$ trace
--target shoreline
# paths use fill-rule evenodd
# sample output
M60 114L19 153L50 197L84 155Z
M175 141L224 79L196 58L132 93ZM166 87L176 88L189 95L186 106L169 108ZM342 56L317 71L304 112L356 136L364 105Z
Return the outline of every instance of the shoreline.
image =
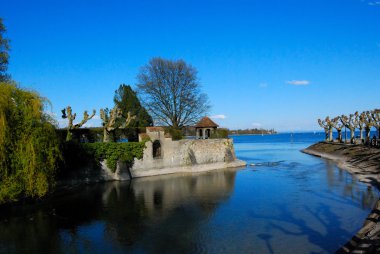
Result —
M369 187L373 186L380 190L380 149L371 148L360 145L354 145L335 143L323 142L319 142L308 147L308 148L301 150L301 152L336 162L338 167L347 171L356 177L360 181L366 183ZM380 198L375 204L373 209L367 217L363 225L353 237L349 241L336 251L336 253L380 253Z

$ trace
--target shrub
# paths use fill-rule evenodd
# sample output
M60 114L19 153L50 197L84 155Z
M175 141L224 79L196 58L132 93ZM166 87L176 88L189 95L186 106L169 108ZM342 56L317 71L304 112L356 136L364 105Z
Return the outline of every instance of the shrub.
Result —
M169 133L172 138L172 140L179 140L183 139L183 135L182 130L173 128L169 128L165 131L168 133Z
M210 138L214 139L219 138L228 138L228 129L222 128L218 128L220 129L217 129L212 133Z
M89 156L93 158L98 163L102 160L106 160L107 166L115 173L117 166L117 162L120 161L125 162L131 166L132 166L134 158L142 159L143 155L143 151L145 147L145 142L137 142L117 143L110 142L106 143L87 143L81 144L81 146L87 154Z
M150 141L151 141L151 140L150 136L145 133L142 133L140 137L141 137L141 142L147 143L145 142Z
M10 82L6 83L1 82L0 85L0 203L17 200L22 197L43 197L53 185L58 162L61 157L58 138L56 134L55 129L49 116L44 113L45 100L36 93L22 89Z

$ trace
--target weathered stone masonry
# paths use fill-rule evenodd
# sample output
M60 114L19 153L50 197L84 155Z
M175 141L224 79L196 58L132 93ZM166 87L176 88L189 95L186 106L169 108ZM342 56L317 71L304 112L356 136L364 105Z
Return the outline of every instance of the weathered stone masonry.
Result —
M132 177L138 177L183 172L199 172L222 168L245 166L245 162L236 159L233 143L232 139L215 139L201 140L203 139L174 141L169 137L165 137L164 129L157 127L148 127L146 135L150 137L151 141L146 142L146 146L142 160L135 159L133 167L130 170Z

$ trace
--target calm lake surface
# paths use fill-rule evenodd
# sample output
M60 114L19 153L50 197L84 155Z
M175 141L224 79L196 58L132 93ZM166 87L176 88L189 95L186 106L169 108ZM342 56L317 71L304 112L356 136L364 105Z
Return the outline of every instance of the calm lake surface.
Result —
M132 181L103 183L83 187L71 194L67 194L34 206L26 206L0 210L0 253L332 253L353 236L361 226L379 195L378 191L358 182L349 174L337 168L334 163L304 154L299 151L313 143L324 139L324 134L280 134L268 136L233 136L237 156L249 164L256 164L242 169L231 169L191 175L171 175L136 179Z

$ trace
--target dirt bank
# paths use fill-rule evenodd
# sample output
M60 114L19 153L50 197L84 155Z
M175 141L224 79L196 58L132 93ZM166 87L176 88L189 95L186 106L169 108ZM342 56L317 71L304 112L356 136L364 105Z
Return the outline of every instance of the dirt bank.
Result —
M335 161L339 167L348 171L356 176L361 181L374 186L380 189L380 149L371 148L360 145L351 145L335 143L320 142L302 150L302 152L323 158ZM363 226L354 237L338 250L337 253L380 253L380 201L379 199L374 208L365 221Z

